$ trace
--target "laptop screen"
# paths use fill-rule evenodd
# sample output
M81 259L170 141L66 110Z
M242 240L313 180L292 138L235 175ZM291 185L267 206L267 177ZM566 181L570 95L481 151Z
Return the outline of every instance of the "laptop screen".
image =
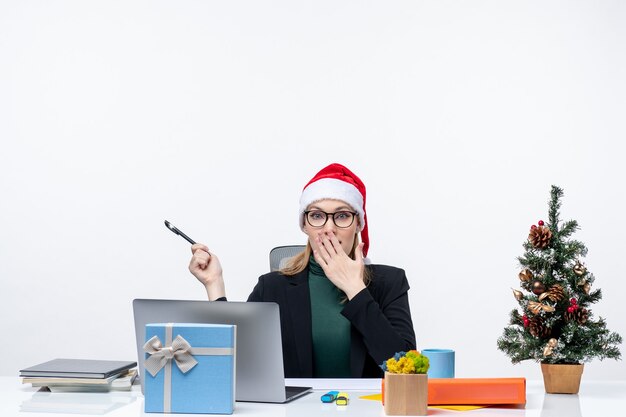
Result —
M144 385L143 367L145 356L143 346L145 342L145 325L149 323L188 323L233 324L237 326L236 345L236 401L271 402L286 402L279 309L278 304L271 302L239 302L149 299L134 299L133 306L138 360L141 383L143 393Z

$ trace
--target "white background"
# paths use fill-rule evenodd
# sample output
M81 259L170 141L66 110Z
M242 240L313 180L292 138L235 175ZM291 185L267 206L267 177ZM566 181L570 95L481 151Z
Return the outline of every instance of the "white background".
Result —
M131 302L135 298L205 299L204 288L187 272L190 245L164 228L165 218L211 248L222 260L230 300L245 300L260 275L268 270L268 252L273 246L306 242L297 224L298 199L303 185L329 162L344 162L367 184L372 261L403 267L409 276L412 314L420 347L456 349L458 377L521 376L540 378L536 362L513 365L495 345L516 303L510 289L519 285L517 260L531 224L546 218L551 184L564 188L562 219L577 219L582 228L575 236L590 248L585 262L605 296L592 310L607 319L609 328L626 337L625 293L624 152L626 101L626 3L622 1L136 1L0 1L0 338L5 351L0 366L1 375L17 375L18 369L56 357L135 359ZM585 367L585 378L625 379L625 363L595 360Z

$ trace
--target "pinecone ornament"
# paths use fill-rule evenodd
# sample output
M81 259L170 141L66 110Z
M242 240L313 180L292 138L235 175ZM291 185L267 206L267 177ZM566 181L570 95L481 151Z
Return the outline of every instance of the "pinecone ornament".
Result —
M588 318L588 311L584 308L579 307L574 309L568 309L564 314L564 318L568 321L575 321L581 325L587 322Z
M548 227L543 225L539 226L535 226L531 227L528 238L530 242L535 248L539 249L543 249L547 247L552 237L552 233Z
M546 292L542 293L539 297L539 301L543 301L546 298L554 302L558 302L565 298L564 288L559 284L555 284L549 288Z
M551 331L551 329L545 325L541 317L534 317L530 320L528 328L530 333L535 337L539 338L543 338L549 335Z

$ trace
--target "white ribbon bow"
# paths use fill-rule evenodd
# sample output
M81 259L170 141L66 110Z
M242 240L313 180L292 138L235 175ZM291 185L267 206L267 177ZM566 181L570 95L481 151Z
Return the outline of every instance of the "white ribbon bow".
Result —
M180 370L185 373L192 369L198 363L191 353L192 347L182 336L179 335L172 341L171 346L164 346L158 337L154 336L143 345L143 350L150 355L144 362L145 369L154 377L167 363L173 359Z

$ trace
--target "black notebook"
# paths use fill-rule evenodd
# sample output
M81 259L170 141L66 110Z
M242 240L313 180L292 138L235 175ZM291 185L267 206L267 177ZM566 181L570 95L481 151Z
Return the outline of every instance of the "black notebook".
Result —
M130 369L136 366L138 362L126 361L96 360L79 359L56 359L20 370L20 377L60 377L83 378L107 378Z

